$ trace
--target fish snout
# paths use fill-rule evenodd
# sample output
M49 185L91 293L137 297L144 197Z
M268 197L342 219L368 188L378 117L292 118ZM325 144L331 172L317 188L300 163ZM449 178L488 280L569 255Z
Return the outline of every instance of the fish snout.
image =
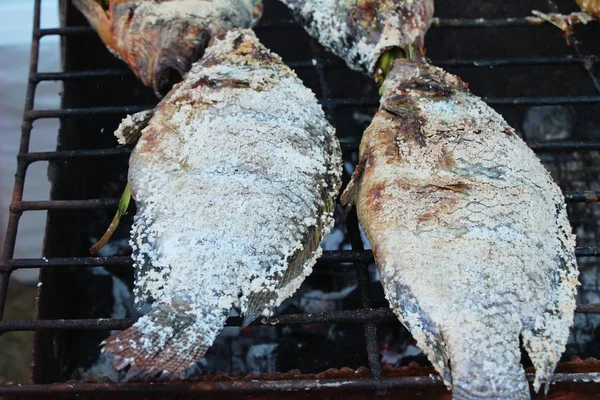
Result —
M196 26L192 26L183 24L185 26L176 26L175 29L164 29L160 37L160 44L159 49L154 61L152 85L155 93L158 97L162 97L168 93L174 85L182 80L184 75L189 71L193 63L202 57L210 39L210 35L206 30Z

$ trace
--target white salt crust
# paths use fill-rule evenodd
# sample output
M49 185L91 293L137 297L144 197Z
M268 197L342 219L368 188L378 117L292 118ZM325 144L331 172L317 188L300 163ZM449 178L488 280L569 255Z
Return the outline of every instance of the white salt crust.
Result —
M391 48L398 47L406 50L409 44L422 41L428 29L433 15L434 5L432 0L385 0L381 1L367 0L282 0L289 8L305 22L305 29L324 46L345 60L350 68L372 75L375 71L377 62L382 53ZM369 19L370 13L375 15L373 19Z
M202 61L195 64L186 76L159 105L130 159L129 182L138 207L131 240L136 268L141 268L147 258L153 268L136 282L140 301L150 295L157 305L184 307L188 315L195 318L188 343L209 346L222 328L231 307L238 304L246 313L248 296L259 291L276 291L275 301L263 305L267 313L296 291L320 254L320 248L307 256L301 276L279 290L277 277L288 268L288 258L307 245L306 233L322 222L322 236L328 232L333 222L331 210L323 211L337 194L341 173L340 149L335 135L314 95L281 60L263 47L250 30L231 32L208 48ZM161 347L172 334L145 315L134 325L148 338L140 344L149 350ZM259 49L268 60L253 59L251 49Z
M398 317L409 329L447 385L456 391L498 398L529 399L528 387L520 362L519 335L536 369L535 390L544 381L549 381L564 349L573 319L578 272L574 253L575 243L561 192L535 155L498 114L477 97L466 91L456 91L449 97L435 97L406 87L408 81L423 82L423 75L431 75L447 87L460 88L459 79L439 69L406 63L405 74L391 75L386 82L382 109L394 95L404 97L408 113L402 118L381 110L365 133L361 146L361 159L367 157L365 169L357 189L357 204L360 220L375 252L387 298ZM424 123L419 131L423 136L419 141L403 122L420 117Z

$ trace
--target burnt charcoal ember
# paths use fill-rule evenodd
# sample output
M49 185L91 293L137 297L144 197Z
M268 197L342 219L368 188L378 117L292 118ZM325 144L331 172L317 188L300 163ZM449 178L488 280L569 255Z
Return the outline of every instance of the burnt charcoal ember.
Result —
M576 120L574 111L570 108L566 106L539 106L529 108L525 113L523 120L523 132L527 140L533 141L556 140L567 139L572 137L575 126Z
M111 273L104 267L86 268L78 274L74 288L81 292L77 295L78 301L75 305L75 318L132 318L138 315L133 306L133 296L130 288L119 278ZM108 332L83 331L68 333L70 345L64 355L66 368L65 375L76 379L87 378L98 379L107 377L116 382L123 376L112 369L110 356L100 354L98 343L110 336Z
M317 373L333 367L346 366L352 368L367 365L367 360L362 326L358 325L337 324L336 326L324 326L331 332L331 336L325 339L320 335L309 334L305 332L293 331L293 334L281 341L275 351L278 359L278 369L283 372L297 369L304 373Z

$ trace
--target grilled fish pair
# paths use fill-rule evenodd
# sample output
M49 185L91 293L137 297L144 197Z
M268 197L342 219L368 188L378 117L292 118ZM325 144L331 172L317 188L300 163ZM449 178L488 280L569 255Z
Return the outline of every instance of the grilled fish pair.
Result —
M383 80L381 106L361 142L359 164L342 201L357 204L359 217L372 246L388 300L401 321L409 329L457 399L528 399L529 390L520 361L520 338L536 368L535 390L549 380L564 349L573 317L577 279L573 237L560 190L532 152L499 115L470 92L459 78L417 59L434 9L432 0L384 1L284 0L315 37L355 68ZM321 236L329 224L339 177L339 158L336 140L313 99L284 66L245 32L237 32L211 47L189 75L161 103L131 158L130 182L139 207L133 231L137 299L153 298L153 311L125 332L110 339L104 347L115 354L120 368L131 364L130 377L173 376L203 354L222 325L230 307L238 302L251 319L292 293L310 269ZM284 161L295 160L293 169L275 173ZM310 98L301 114L291 105ZM285 136L288 128L296 129L300 142ZM270 152L283 144L280 160ZM248 209L244 217L230 217Z

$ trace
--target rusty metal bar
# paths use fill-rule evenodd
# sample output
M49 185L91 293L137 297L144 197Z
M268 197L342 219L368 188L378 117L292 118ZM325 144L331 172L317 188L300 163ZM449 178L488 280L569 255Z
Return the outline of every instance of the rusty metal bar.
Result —
M39 50L39 37L34 32L40 28L41 8L40 0L36 0L34 5L33 22L33 29L29 70L29 77L38 72ZM16 241L18 226L21 212L17 211L11 211L9 215L8 224L6 233L2 260L7 260L13 258ZM13 204L22 200L27 167L27 163L19 161L17 165L12 201ZM0 319L3 318L6 299L9 282L10 271L0 271ZM31 121L24 121L22 127L19 153L23 154L28 152L32 127ZM27 85L24 109L24 114L33 109L34 105L35 92L37 84L30 80Z
M16 259L1 260L0 265L0 269L12 271L16 269L45 267L43 268L64 267L88 267L111 266L132 266L132 261L130 257L126 256L111 256L107 257L81 257L59 258ZM356 263L369 264L374 262L373 255L371 250L345 250L341 251L324 251L322 255L318 260L319 263ZM600 256L600 247L578 247L575 252L577 257L596 257Z
M16 202L11 205L11 211L15 212L19 212L35 210L59 210L72 209L76 210L87 209L110 208L118 206L118 199L90 199L88 200L58 200L36 201L26 201Z
M251 380L237 379L231 379L220 381L186 381L174 383L165 382L85 383L70 382L66 383L31 385L33 384L13 384L0 386L0 395L45 395L49 394L76 395L99 393L109 393L133 395L154 394L217 393L237 392L248 393L263 393L303 391L318 391L333 389L342 391L361 390L375 391L402 388L443 388L442 380L436 375L396 377L389 377L381 379L367 378L356 378L320 379L300 375L296 378L290 377L286 379L265 379L255 378ZM552 382L557 383L582 383L597 382L600 378L600 373L596 372L588 373L558 373L553 375ZM529 373L525 375L530 383L535 379L534 374Z
M460 59L432 60L432 64L443 67L486 67L519 66L562 65L575 65L579 64L594 65L600 61L600 57L591 55L587 56L536 57L497 58L481 59ZM130 69L109 69L78 71L48 72L35 74L30 78L36 82L45 81L60 81L84 79L111 78L129 78L134 76ZM292 68L297 69L315 68L317 73L325 67L346 67L340 60L330 60L318 58L314 58L316 65L311 61L294 61L285 63Z
M258 319L251 324L253 325L275 326L280 325L315 324L348 323L374 324L378 322L395 321L397 317L390 308L362 308L364 309L305 314L290 314L268 319ZM135 318L121 319L66 319L44 320L28 320L0 321L0 334L12 331L68 330L73 331L95 331L122 330L131 326L136 320ZM590 314L600 314L600 304L587 304L577 306L576 312ZM226 326L240 327L242 323L242 317L228 317ZM378 356L376 361L370 360L381 369L381 363ZM365 335L373 336L377 333L365 331Z

